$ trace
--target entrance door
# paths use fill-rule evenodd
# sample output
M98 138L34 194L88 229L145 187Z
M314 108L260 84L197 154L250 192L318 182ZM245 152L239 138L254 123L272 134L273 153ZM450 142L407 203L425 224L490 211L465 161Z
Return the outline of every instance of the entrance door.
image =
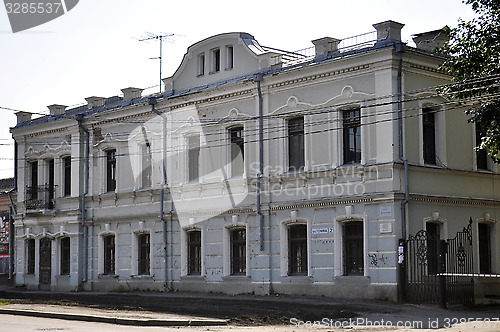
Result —
M39 286L40 290L50 290L51 276L51 239L47 238L43 238L40 240L39 261Z

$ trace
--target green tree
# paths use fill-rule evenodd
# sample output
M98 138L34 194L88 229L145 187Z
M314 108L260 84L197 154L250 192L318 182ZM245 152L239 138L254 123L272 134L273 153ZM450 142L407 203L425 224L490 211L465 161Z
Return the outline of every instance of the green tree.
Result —
M487 148L494 161L500 163L500 80L500 0L464 0L463 2L470 5L477 15L473 20L467 22L460 19L457 27L447 31L450 38L442 50L448 57L442 68L453 76L453 84L443 89L444 93L449 95L467 108L467 112L470 116L469 121L476 123L476 127L480 130L482 141L477 143L478 148Z

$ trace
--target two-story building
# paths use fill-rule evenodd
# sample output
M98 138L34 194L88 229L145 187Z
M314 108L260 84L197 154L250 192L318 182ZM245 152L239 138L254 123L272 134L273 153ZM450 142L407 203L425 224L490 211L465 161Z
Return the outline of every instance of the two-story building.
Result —
M476 269L495 273L500 267L498 231L496 212L500 185L496 168L482 151L474 151L477 133L460 106L436 94L436 87L447 84L451 78L438 69L444 58L433 52L433 43L443 37L438 32L417 35L417 48L401 42L402 23L387 21L373 25L376 31L343 40L327 37L312 41L315 46L302 52L288 52L260 45L250 33L230 33L213 36L190 46L174 76L164 79L165 93L142 96L143 89L125 88L122 95L109 98L89 97L85 106L69 109L60 105L50 105L50 115L35 119L21 111L12 133L18 147L18 207L15 219L16 253L16 283L32 289L69 290L178 290L208 292L271 294L275 293L396 299L398 280L398 240L425 228L446 240L473 220Z

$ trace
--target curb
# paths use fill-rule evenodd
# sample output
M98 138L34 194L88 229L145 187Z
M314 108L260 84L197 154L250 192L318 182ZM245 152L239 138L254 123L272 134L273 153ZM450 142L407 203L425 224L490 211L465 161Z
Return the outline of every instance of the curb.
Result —
M149 319L112 317L92 315L85 315L69 313L46 312L31 310L24 310L4 308L0 308L0 314L5 314L46 318L80 321L105 323L112 324L134 326L223 326L227 325L228 321L220 319L194 319L186 320L164 319Z

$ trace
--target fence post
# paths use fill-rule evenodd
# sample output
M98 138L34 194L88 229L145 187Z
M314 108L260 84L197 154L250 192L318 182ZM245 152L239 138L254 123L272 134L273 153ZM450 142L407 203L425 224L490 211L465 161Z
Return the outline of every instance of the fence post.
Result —
M407 283L406 260L407 251L406 244L406 239L399 239L398 252L398 284L397 282L398 288L397 290L398 294L398 300L402 302L407 301L407 296L406 287Z
M446 272L446 256L447 242L444 240L439 240L438 245L438 259L437 257L438 263L438 274ZM439 284L438 282L439 292L439 305L442 309L447 307L447 299L446 280L446 276L440 274L438 278Z

